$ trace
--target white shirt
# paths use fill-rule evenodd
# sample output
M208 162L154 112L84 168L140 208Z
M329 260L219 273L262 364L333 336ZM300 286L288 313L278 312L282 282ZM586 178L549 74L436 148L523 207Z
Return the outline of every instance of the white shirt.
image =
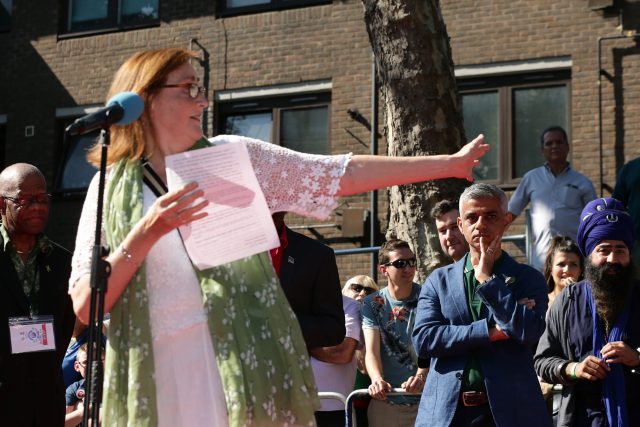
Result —
M310 361L317 387L319 392L336 392L341 394L346 398L353 390L356 374L357 366L357 362L354 354L351 361L345 364L336 364L323 362L311 357ZM358 341L358 348L361 348L364 342L362 334L360 315L360 303L343 295L343 306L345 317L346 337L352 338ZM321 399L321 411L328 411L345 410L345 405L341 402L334 399Z
M568 236L575 240L579 223L579 215L586 204L597 197L593 184L587 177L572 169L569 164L559 175L554 176L547 164L526 173L510 199L507 210L518 216L531 201L531 214L534 243L534 249L531 263L533 267L542 270L551 238L557 235Z

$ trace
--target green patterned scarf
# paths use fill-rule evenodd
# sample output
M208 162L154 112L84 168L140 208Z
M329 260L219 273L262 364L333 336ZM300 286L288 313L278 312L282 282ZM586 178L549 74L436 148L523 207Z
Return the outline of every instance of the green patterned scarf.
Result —
M202 291L204 305L226 397L230 426L254 425L258 426L315 425L314 411L320 406L306 349L298 323L276 278L267 253L262 253L218 267L197 272ZM104 425L115 426L158 426L148 294L144 264L142 265L112 310L106 363L105 392L103 401ZM117 248L132 228L143 217L143 171L138 161L119 161L112 168L106 191L105 220L107 242L111 248Z

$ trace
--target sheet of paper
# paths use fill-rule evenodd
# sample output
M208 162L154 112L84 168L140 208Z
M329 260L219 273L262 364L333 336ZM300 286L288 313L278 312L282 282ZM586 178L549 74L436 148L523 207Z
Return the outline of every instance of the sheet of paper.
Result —
M252 167L246 146L241 143L229 143L169 156L166 159L168 186L170 190L178 188L189 182L196 181L205 193L205 197L210 203L205 209L209 216L185 226L180 227L180 232L189 256L196 267L202 270L253 255L279 246L279 239L267 204Z

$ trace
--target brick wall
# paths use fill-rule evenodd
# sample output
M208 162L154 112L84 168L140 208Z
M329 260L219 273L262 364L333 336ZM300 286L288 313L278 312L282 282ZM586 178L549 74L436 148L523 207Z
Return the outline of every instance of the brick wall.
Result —
M11 33L0 34L0 49L3 66L0 70L0 114L8 114L7 129L6 164L23 161L34 163L41 168L49 180L53 181L60 154L60 142L56 134L55 108L102 104L114 73L122 62L133 53L143 49L176 46L188 47L192 38L196 39L210 54L210 94L219 90L276 85L328 79L332 82L332 100L330 114L330 137L332 153L369 153L369 131L349 118L347 110L354 107L370 121L371 78L371 56L367 37L361 17L363 8L357 1L338 2L328 5L218 19L214 17L213 3L196 0L162 3L162 22L158 27L73 38L58 38L58 11L43 8L34 0L14 2ZM73 246L81 200L58 199L52 208L49 234L69 247ZM318 229L321 236L341 247L361 247L361 240L342 239L339 228ZM367 257L340 258L344 277L368 270ZM368 208L368 194L344 199L345 206ZM293 224L318 224L317 220L302 220L292 216L288 221ZM35 136L25 139L23 128L28 125L35 125ZM323 224L339 223L340 218L335 215ZM386 210L379 217L386 220ZM209 125L215 112L212 107Z
M39 166L49 180L53 180L60 153L60 142L56 132L55 108L103 103L112 76L120 64L133 53L142 49L172 46L188 46L193 37L210 53L210 94L224 90L330 79L332 83L330 147L334 153L369 153L369 132L346 115L349 108L357 108L367 120L371 121L371 55L360 1L345 0L326 5L216 19L212 2L199 0L161 1L161 24L156 27L84 37L62 38L58 36L59 12L32 0L14 2L11 32L0 34L0 112L7 115L6 164L26 160ZM449 33L456 66L566 56L572 59L571 108L572 160L579 170L589 176L599 189L600 158L598 154L597 37L617 34L617 13L588 10L585 0L552 1L497 0L490 2L466 0L441 0L442 10ZM637 94L640 89L638 50L629 39L604 42L603 66L614 80L603 80L604 117L603 182L613 187L616 172L624 162L640 155ZM52 209L50 235L72 248L81 200L57 200ZM341 279L370 271L368 255L340 257ZM342 239L337 228L316 229L326 241L340 248L367 245L366 241ZM343 206L368 208L368 194L344 199ZM386 192L381 192L381 212L379 216L383 229L386 222ZM316 220L303 220L291 217L290 224L317 224ZM35 126L35 135L29 138L24 136L24 127ZM340 218L335 215L325 223L338 223ZM212 126L215 112L212 108L209 120ZM522 232L518 222L511 231Z
M455 65L487 64L492 63L568 56L572 59L571 100L571 115L572 161L578 170L590 177L599 192L600 168L598 133L598 62L597 37L617 35L618 18L615 13L589 10L585 1L575 0L560 2L549 0L523 1L502 0L487 2L464 0L446 0L441 3L451 42ZM636 98L640 81L634 72L640 65L640 52L630 39L604 42L602 51L603 69L613 77L615 84L603 78L604 144L604 184L613 187L615 183L615 173L624 163L640 154L639 135L636 117L640 106L630 100ZM624 93L614 100L614 86L624 85Z
M602 45L602 67L612 78L602 78L603 139L602 154L600 158L598 118L598 37L618 36L618 16L612 11L590 11L586 2L578 0L559 2L550 0L516 1L503 0L488 2L464 0L443 0L442 5L443 14L451 40L454 62L457 66L561 57L570 57L572 61L570 116L571 124L571 159L573 166L592 180L598 194L610 195L610 189L615 186L616 173L624 163L640 155L640 134L636 118L640 107L631 100L637 98L640 81L636 72L640 64L640 51L631 39L605 41ZM523 233L523 220L521 216L511 228L509 233ZM521 255L511 244L507 249ZM600 174L601 163L603 171L602 178Z

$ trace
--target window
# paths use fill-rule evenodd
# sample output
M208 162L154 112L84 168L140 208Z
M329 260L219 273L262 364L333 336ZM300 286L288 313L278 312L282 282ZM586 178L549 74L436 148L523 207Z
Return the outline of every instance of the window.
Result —
M97 171L95 167L88 163L86 159L87 150L93 145L99 136L100 129L84 135L74 136L67 136L64 131L66 127L79 117L90 111L83 108L71 108L69 113L65 114L66 109L59 109L57 125L58 134L61 142L60 146L58 166L54 183L54 191L66 195L84 195L91 180ZM82 110L84 114L77 114ZM63 111L62 115L59 110Z
M466 79L458 79L458 86L461 96L466 136L471 138L480 133L485 134L485 140L493 146L481 161L481 165L473 171L475 179L491 182L509 187L517 185L518 180L528 171L544 163L540 143L540 132L551 125L558 125L569 130L570 70L521 75Z
M4 155L5 157L6 139L6 115L0 114L0 170L3 170L5 166Z
M62 31L66 33L89 32L129 28L153 25L159 23L159 0L67 0L66 21L66 27Z
M218 15L221 16L235 15L285 9L323 4L330 4L333 0L223 0L218 2Z
M220 134L232 134L246 136L272 142L297 151L316 154L330 154L329 139L329 116L330 94L325 92L254 99L245 99L229 102L218 102L218 128Z
M5 32L10 31L11 24L12 6L12 0L0 0L0 32Z

